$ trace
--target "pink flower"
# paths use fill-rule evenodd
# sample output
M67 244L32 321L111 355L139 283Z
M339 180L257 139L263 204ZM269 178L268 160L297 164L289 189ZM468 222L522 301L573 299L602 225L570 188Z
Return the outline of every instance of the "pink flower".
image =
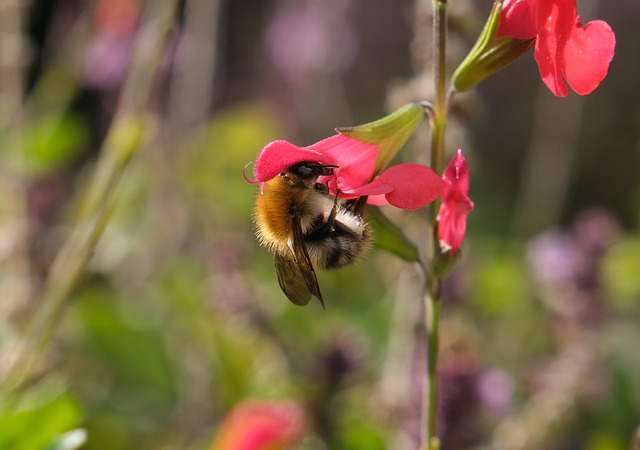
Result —
M328 185L330 193L346 199L368 196L368 202L377 205L389 204L404 209L416 209L424 206L437 198L444 187L444 183L431 168L417 164L399 164L381 172L378 176L374 178L374 170L378 149L378 145L368 144L346 136L338 134L307 147L299 147L285 141L275 141L270 143L262 150L257 159L254 174L256 183L265 183L296 163L306 161L337 166L333 175L323 177L317 181Z
M438 228L439 238L442 246L446 249L450 249L451 255L455 254L461 246L464 239L466 228L466 218L468 214L474 207L473 203L468 197L468 168L466 159L459 149L457 155L452 159L444 173L443 178L445 186L442 196L442 204L437 219L439 223Z
M281 402L248 402L235 407L220 426L210 450L285 450L302 438L306 428L307 423L304 411L295 404L279 401Z
M578 94L583 95L591 93L607 75L609 65L614 55L615 35L610 27L606 22L598 20L581 25L581 18L577 14L575 0L504 0L498 36L509 36L521 39L536 38L534 55L543 81L554 94L561 97L567 96L569 92L567 84Z

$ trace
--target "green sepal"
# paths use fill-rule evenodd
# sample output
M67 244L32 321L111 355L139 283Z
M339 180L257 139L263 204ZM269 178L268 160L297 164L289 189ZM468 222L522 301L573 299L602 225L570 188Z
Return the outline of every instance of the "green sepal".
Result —
M451 272L460 259L462 254L461 249L458 249L455 254L451 254L450 249L439 248L435 255L433 260L432 267L433 272L437 278L442 279L446 278Z
M470 90L483 80L512 62L526 52L535 42L535 38L527 39L519 39L507 36L497 36L500 23L500 18L503 0L496 0L489 17L483 29L474 46L466 57L453 74L451 83L453 88L459 92Z
M406 261L415 262L419 261L419 255L416 247L407 237L400 228L393 223L384 215L380 209L376 207L368 208L368 216L372 219L370 225L374 232L376 246L393 254Z
M424 117L424 110L422 105L418 103L411 103L404 106L387 116L378 120L362 125L350 127L344 127L336 128L336 132L369 144L379 145L379 149L374 169L373 175L375 176L387 167L413 133Z
M451 248L443 242L436 238L436 244L437 248L434 253L434 257L431 263L431 269L436 277L439 279L446 279L462 256L461 248L458 248L456 252L452 254ZM439 224L437 221L434 233L434 237L439 236Z

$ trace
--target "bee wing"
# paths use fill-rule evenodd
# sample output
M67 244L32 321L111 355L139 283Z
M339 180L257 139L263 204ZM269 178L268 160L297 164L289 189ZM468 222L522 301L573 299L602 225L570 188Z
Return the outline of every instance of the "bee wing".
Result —
M306 305L315 295L324 307L324 304L313 267L310 271L303 269L293 257L279 255L274 255L274 260L278 281L281 288L291 302L297 305L302 306Z
M292 303L302 306L308 304L312 297L316 297L320 302L324 309L324 302L320 290L317 278L307 250L301 225L299 219L294 219L292 224L293 234L293 241L291 247L292 253L288 255L278 254L274 255L274 262L280 287Z

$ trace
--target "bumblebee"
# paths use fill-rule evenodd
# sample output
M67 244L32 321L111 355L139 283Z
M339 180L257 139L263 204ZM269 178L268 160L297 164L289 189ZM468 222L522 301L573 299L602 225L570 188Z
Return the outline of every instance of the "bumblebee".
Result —
M372 235L362 215L366 197L349 200L344 200L330 194L327 185L318 182L319 177L332 175L337 166L308 162L299 162L264 184L262 193L258 194L255 212L256 235L261 245L265 246L273 255L279 285L291 302L297 305L306 305L314 296L325 307L314 268L325 269L337 269L354 263L371 245Z

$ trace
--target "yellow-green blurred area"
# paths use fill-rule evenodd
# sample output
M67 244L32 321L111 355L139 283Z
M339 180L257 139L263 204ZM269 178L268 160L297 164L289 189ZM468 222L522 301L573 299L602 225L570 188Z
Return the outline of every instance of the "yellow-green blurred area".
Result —
M334 128L374 121L405 103L433 99L429 60L431 1L363 0L182 0L158 66L146 69L154 88L143 115L124 122L124 142L140 142L131 160L113 186L97 244L39 350L36 364L17 395L0 386L0 450L209 450L218 426L234 405L251 398L293 401L308 411L309 429L296 450L412 450L418 446L424 345L421 333L421 274L416 266L376 247L354 267L317 274L326 305L295 306L281 293L270 254L254 239L252 209L259 188L243 179L243 170L271 140L285 139L303 146L334 134ZM577 2L583 22L605 19L617 34L616 54L607 77L592 95L555 98L542 83L531 52L466 95L454 98L447 139L447 161L462 146L470 166L470 196L474 203L461 260L443 286L440 365L439 432L443 450L627 450L640 420L640 98L637 44L640 40L640 4L635 0ZM15 352L33 331L29 325L43 306L51 265L74 228L99 165L104 142L116 114L134 47L143 45L150 7L168 0L5 0L0 7L0 380L10 370ZM449 59L453 70L474 41L491 6L489 1L449 0ZM385 206L383 212L425 252L428 211L395 211ZM426 120L399 157L405 161L428 162L429 131Z

